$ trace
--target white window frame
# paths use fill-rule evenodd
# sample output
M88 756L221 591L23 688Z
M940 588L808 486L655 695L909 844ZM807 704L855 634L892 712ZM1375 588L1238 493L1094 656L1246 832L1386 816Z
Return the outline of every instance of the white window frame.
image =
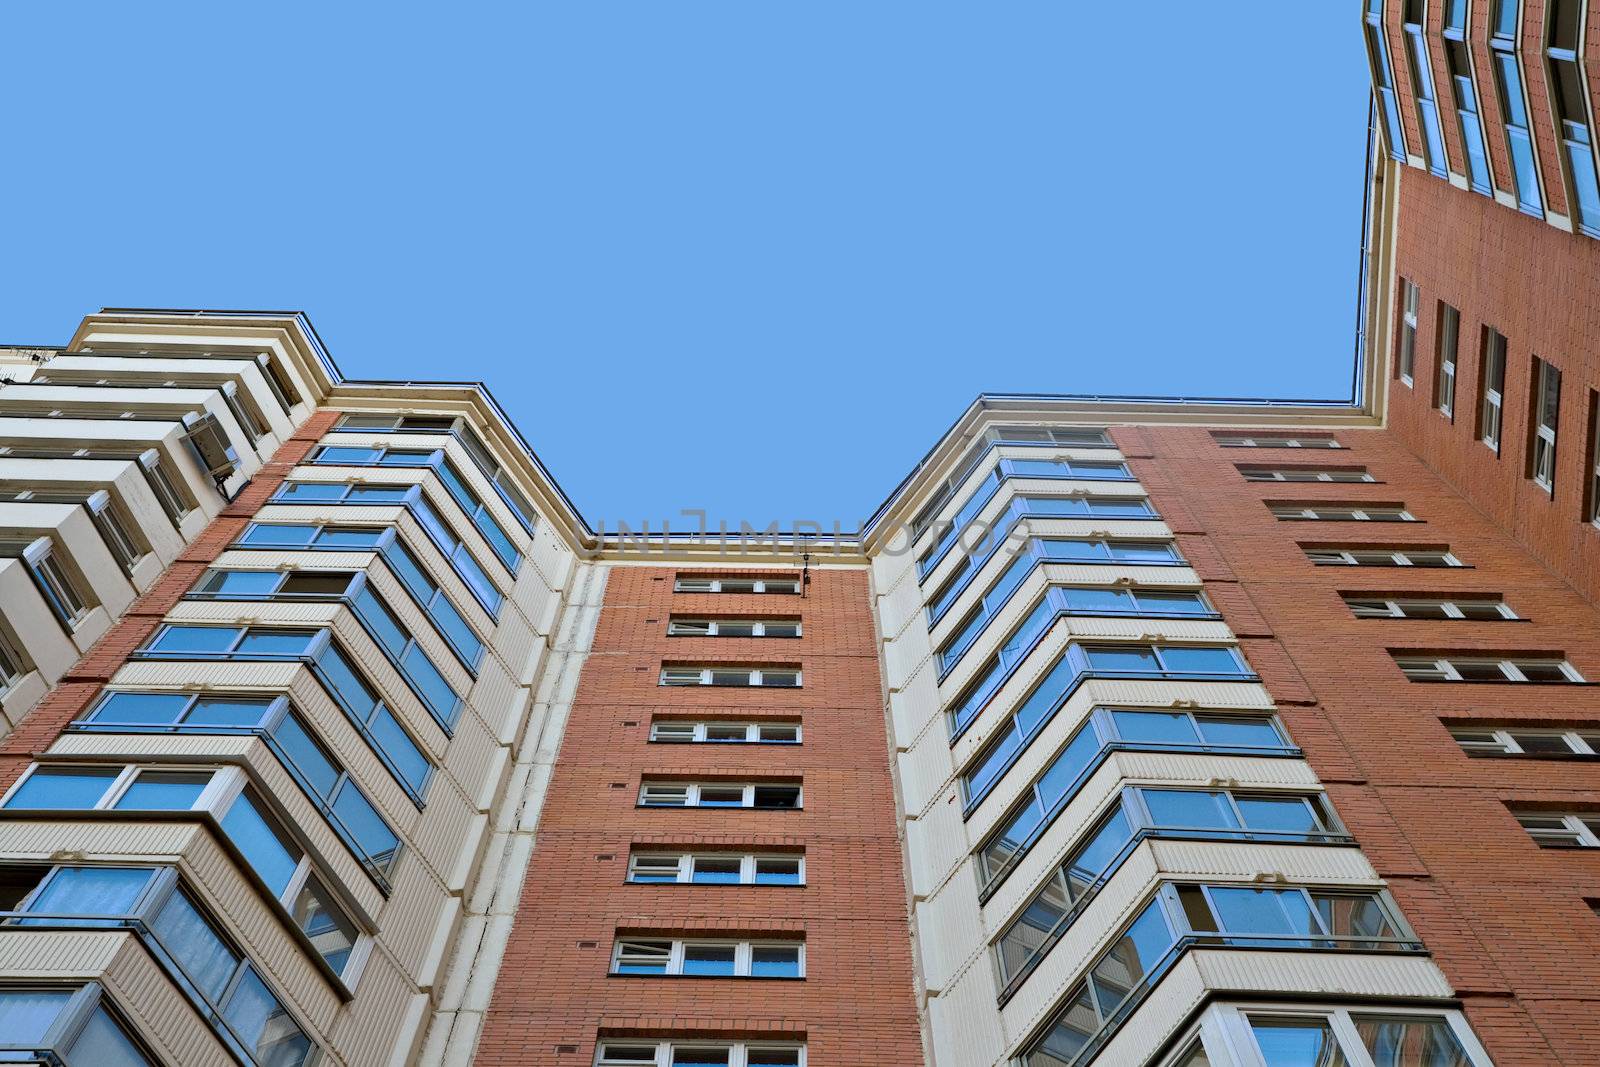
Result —
M1482 372L1479 440L1498 455L1501 448L1503 429L1504 387L1507 359L1507 345L1505 336L1489 326L1485 332L1482 349ZM1497 378L1501 387L1495 388L1492 384Z
M1370 566L1418 566L1410 556L1436 555L1443 559L1447 567L1464 567L1463 563L1450 550L1421 549L1411 550L1397 549L1388 553L1381 549L1347 549L1322 548L1305 550L1313 563L1319 565ZM1361 557L1368 557L1386 554L1390 563L1364 562ZM1336 556L1341 557L1336 561L1330 558L1316 558Z
M1541 811L1513 811L1514 816L1533 841L1541 847L1563 847L1600 848L1600 836L1595 827L1590 825L1590 819L1600 824L1600 818L1591 815L1588 820L1579 814ZM1529 827L1526 820L1553 820L1561 821L1561 829Z
M720 636L794 638L803 636L801 619L670 618L668 623L667 636L714 637ZM720 630L725 625L751 626L752 633L725 635ZM766 629L770 626L793 627L794 633L769 634ZM687 629L687 627L704 627L704 629Z
M803 808L804 797L802 784L797 782L772 782L768 783L654 781L641 783L637 803L640 807L695 808L704 807L718 810L755 809L755 789L760 788L793 788L796 792L796 802L792 808L773 809L764 807L760 810L799 810ZM701 791L707 789L742 789L741 804L701 804ZM670 803L650 798L682 794L683 803Z
M797 722L708 720L704 721L676 720L658 720L651 724L650 741L659 743L760 744L801 744L803 740L801 724ZM719 737L713 738L708 736L710 729L719 727L745 730L744 738ZM791 739L765 738L762 731L773 727L792 729L796 735ZM668 736L674 733L685 734L689 736Z
M0 631L0 694L6 693L33 669L27 660L21 655L16 644L4 631Z
M1409 388L1414 386L1415 351L1418 328L1418 317L1420 301L1420 288L1410 280L1402 279L1402 315L1396 355L1396 369L1399 380Z
M1405 611L1408 605L1423 605L1440 608L1449 619L1467 619L1459 604L1466 604L1478 606L1487 605L1496 608L1501 619L1514 620L1519 618L1504 600L1459 598L1451 599L1439 599L1419 597L1390 598L1374 595L1352 595L1344 598L1357 618L1414 618ZM1381 613L1371 609L1357 607L1355 602L1382 602L1386 609ZM1479 619L1473 621L1492 621Z
M685 938L673 939L650 937L625 938L619 937L614 942L609 974L627 977L683 977L686 951L691 948L710 947L735 949L734 972L730 977L788 980L804 979L806 975L806 941L799 939L764 939L746 940L715 938ZM755 976L751 974L753 951L758 948L791 948L795 950L798 974L794 976ZM637 947L646 945L655 946L669 945L665 975L621 974L618 969L624 956L639 955Z
M1505 682L1529 682L1520 667L1521 663L1537 663L1557 666L1568 683L1583 683L1584 679L1566 659L1501 658L1497 657L1462 656L1429 658L1424 656L1411 656L1397 655L1394 660L1412 681L1465 681L1457 665L1468 664L1479 665L1492 664L1498 667ZM1545 682L1541 684L1561 684Z
M1460 311L1451 305L1440 302L1439 331L1436 344L1438 357L1435 390L1435 403L1442 416L1453 423L1455 415L1454 411L1460 325Z
M1559 411L1561 372L1548 362L1538 358L1535 373L1534 404L1530 421L1533 425L1529 464L1529 477L1548 493L1553 495L1558 425L1544 422L1549 397L1553 392L1556 408L1555 419L1559 422Z
M1288 1004L1281 1002L1231 1002L1212 1005L1201 1018L1199 1033L1211 1063L1219 1067L1267 1067L1250 1025L1250 1018L1320 1019L1328 1024L1349 1067L1378 1067L1358 1033L1354 1019L1367 1017L1428 1019L1444 1021L1474 1067L1493 1067L1488 1055L1459 1010L1421 1007L1385 1002L1349 1007L1311 1002ZM1192 1053L1193 1043L1181 1046L1183 1056Z
M799 594L800 579L748 578L729 577L721 578L698 578L690 576L677 576L675 580L673 591L683 593L718 593L727 592L747 595L754 594ZM754 588L750 590L742 589L724 590L723 582L736 583L753 582Z
M627 880L631 884L669 884L661 881L639 881L636 876L641 867L654 866L657 871L665 873L667 866L673 867L675 884L720 884L763 885L757 880L758 866L764 862L796 863L798 881L794 883L775 883L779 885L806 885L805 858L802 853L660 853L646 852L633 854L630 858ZM735 883L696 882L693 877L695 862L702 859L740 860L739 882Z
M741 669L736 667L675 667L663 666L658 685L667 687L712 686L714 673L733 674L740 673ZM773 668L751 668L747 670L748 681L744 684L749 687L801 688L803 684L802 673L799 668ZM767 680L772 676L794 676L793 685ZM722 683L723 687L735 688L740 686ZM691 680L696 674L699 680Z
M102 489L94 492L85 501L84 505L109 551L125 573L131 573L147 552L131 534L118 509L114 506L109 492Z
M1561 738L1573 756L1600 756L1600 729L1589 731L1594 740L1588 740L1582 731L1541 728L1491 727L1475 727L1459 725L1451 729L1452 736L1467 753L1480 752L1510 756L1529 755L1517 739L1517 735L1527 736L1532 735ZM1461 734L1491 734L1492 741L1464 738Z
M39 536L22 550L21 557L40 586L40 591L52 613L70 632L90 613L95 606L79 589L68 572L54 556L54 542L47 536Z
M1329 503L1302 507L1290 504L1273 504L1268 506L1277 519L1289 521L1359 521L1412 522L1419 521L1403 506L1372 506L1364 507Z
M748 1067L751 1052L770 1051L797 1052L795 1067L807 1067L806 1044L778 1040L772 1041L731 1042L720 1040L647 1040L619 1039L598 1041L596 1049L595 1067L673 1067L676 1049L725 1049L729 1050L728 1067ZM621 1050L637 1053L652 1050L653 1059L611 1057L607 1055L608 1049Z
M1241 473L1245 480L1257 482L1308 483L1316 482L1349 484L1356 483L1372 483L1376 481L1366 467L1354 468L1255 468L1241 467ZM1291 475L1309 475L1297 477ZM1350 475L1345 478L1338 475Z

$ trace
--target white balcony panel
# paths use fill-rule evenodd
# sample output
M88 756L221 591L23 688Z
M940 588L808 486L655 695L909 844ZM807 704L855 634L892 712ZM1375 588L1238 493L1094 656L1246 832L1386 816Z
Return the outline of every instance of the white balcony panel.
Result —
M907 819L905 826L907 855L912 893L920 897L928 897L939 891L942 884L951 877L970 876L970 871L960 871L956 869L968 855L969 848L957 804L952 802L947 804L934 804L924 817Z
M982 959L955 977L953 984L937 991L930 990L927 1005L927 1021L933 1047L938 1050L938 1067L995 1067L1006 1062L1003 1053L1008 1042L1000 1013L996 1006L997 985L992 968Z
M916 931L921 954L921 970L927 985L933 988L945 988L951 986L960 970L967 966L992 967L988 946L990 934L984 927L978 902L976 883L969 870L962 870L931 897L915 904Z
M342 1014L331 1035L333 1048L349 1067L383 1067L391 1062L392 1051L397 1039L410 1039L397 1025L408 1003L417 990L385 952L374 951L363 972L355 1008Z
M420 973L439 919L452 898L445 886L424 864L402 862L394 873L393 892L378 916L378 941L395 957L397 965L415 981Z

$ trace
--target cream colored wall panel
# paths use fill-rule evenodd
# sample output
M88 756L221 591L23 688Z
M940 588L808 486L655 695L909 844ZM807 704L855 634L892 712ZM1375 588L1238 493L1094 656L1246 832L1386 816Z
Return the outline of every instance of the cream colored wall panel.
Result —
M278 402L266 380L265 373L254 359L243 353L234 359L216 359L185 357L164 357L102 356L90 354L62 353L49 360L48 373L54 376L64 371L80 372L86 380L96 371L112 376L135 374L148 377L154 385L164 378L201 377L221 381L225 379L233 381L241 393L247 395L255 411L267 424L271 433L280 439L286 438L299 423L290 419Z
M920 818L908 818L905 825L906 843L910 874L911 892L918 897L932 896L953 873L958 877L966 873L955 870L968 853L968 847L956 804L934 804L926 815Z
M552 611L552 603L556 595L537 572L524 560L516 581L510 592L509 601L514 604L532 628L536 620L543 620L547 633Z
M569 547L552 529L548 521L537 524L532 544L528 552L529 561L551 590L566 591L572 579L576 558ZM542 625L546 620L534 620Z
M135 688L202 689L206 687L221 691L261 690L266 691L283 691L291 685L297 673L305 670L299 662L238 662L204 661L130 660L119 669L113 680L114 685L120 688Z
M533 649L544 638L534 622L523 619L518 613L510 613L508 618L502 620L501 625L496 626L486 643L489 648L489 656L497 657L506 665L522 665Z
M925 631L920 627L910 627L897 638L883 642L882 664L891 687L901 687L933 654L933 650Z
M442 766L457 789L465 796L471 796L482 776L486 773L500 742L489 730L488 724L472 712L462 716L458 723L456 732L444 755Z
M926 661L922 668L909 678L900 690L890 689L889 700L893 736L892 743L898 747L908 747L930 736L937 735L941 744L948 744L948 734L930 661Z
M517 692L521 688L509 673L504 663L496 657L486 656L481 665L478 678L467 693L467 704L463 720L472 715L480 720L490 734L503 742L507 742L516 735L516 713L519 707Z
M233 761L242 758L261 742L254 736L69 732L59 736L47 749L52 756L83 757L100 760L109 759L130 762L154 759L209 763Z
M356 1003L339 1018L332 1036L333 1050L351 1067L377 1067L388 1062L392 1046L397 1037L396 1024L410 999L417 991L386 953L375 951L368 962L358 987Z
M172 622L237 624L245 625L259 623L266 625L325 626L338 616L343 605L337 602L324 601L312 602L281 600L197 600L181 600L166 614L166 620Z
M1315 774L1305 760L1201 753L1171 753L1130 751L1115 753L1111 760L1129 780L1206 784L1235 782L1242 787L1270 787L1313 788L1319 784Z
M373 551L290 551L244 548L231 548L220 554L211 566L216 568L261 569L356 570L365 570L378 555Z
M915 745L895 758L899 773L904 809L913 814L924 814L931 805L945 802L953 792L952 773L948 749L932 730ZM960 804L959 796L955 803Z
M943 885L938 893L917 903L915 909L915 926L921 951L921 968L925 983L931 988L942 989L952 985L965 966L990 967L987 933L982 924L975 881L966 869Z
M1149 898L1158 876L1151 852L1142 845L1129 856L1035 968L1001 1009L1007 1034L1025 1035L1055 1011L1068 990L1082 977L1094 959L1135 916Z
M964 971L953 985L927 998L926 1010L935 1063L940 1067L991 1067L1003 1063L1006 1038L1000 1014L995 1005L997 990L991 970L983 966L973 966Z
M116 956L102 977L107 992L141 1036L165 1062L183 1067L234 1067L236 1062L203 1019L144 948L129 934L125 934Z
M50 688L36 668L24 674L10 685L0 697L0 712L5 718L0 724L0 737L6 736L20 722L46 694Z
M0 971L8 980L25 979L94 979L107 971L125 943L133 938L132 932L124 930L25 930L14 928L0 928Z
M1277 874L1295 883L1379 887L1384 883L1359 848L1246 842L1212 842L1154 839L1148 842L1157 864L1167 877L1175 879L1228 880L1250 880L1261 874Z
M379 940L393 957L397 966L414 980L419 976L441 914L448 906L451 896L436 875L412 856L409 861L403 857L394 874L394 890L379 915Z
M1352 995L1388 998L1447 998L1453 995L1448 981L1428 956L1391 954L1272 952L1200 948L1192 950L1203 982L1212 991L1289 994Z
M386 521L397 528L398 534L418 561L480 636L486 638L491 637L498 621L486 611L422 527L405 508L401 508ZM373 509L393 513L397 509ZM500 612L503 616L507 609L503 604Z
M469 837L468 832L476 813L470 801L457 790L442 788L442 781L430 789L427 806L415 824L410 836L419 852L431 860L439 856L438 862L429 862L434 876L442 884L448 882L459 852Z
M58 854L80 853L87 859L138 862L168 862L184 850L192 835L207 833L198 822L141 823L130 820L63 820L46 816L37 818L0 818L0 854L10 859L47 860Z
M925 626L916 625L923 620L923 598L921 590L913 580L902 580L885 592L878 586L875 604L880 635L885 638L899 638L915 628L925 631Z

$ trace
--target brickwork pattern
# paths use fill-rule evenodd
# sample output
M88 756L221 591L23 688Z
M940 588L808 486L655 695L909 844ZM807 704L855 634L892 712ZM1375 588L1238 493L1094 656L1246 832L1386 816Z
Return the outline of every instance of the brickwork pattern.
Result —
M1186 554L1202 558L1207 592L1244 640L1246 654L1278 701L1289 730L1327 786L1337 809L1462 998L1464 1009L1498 1067L1600 1063L1600 1037L1577 1021L1591 1016L1600 1000L1600 922L1587 902L1600 893L1600 852L1541 850L1513 819L1507 805L1600 811L1600 763L1574 761L1468 758L1449 734L1446 723L1600 726L1600 711L1591 686L1419 683L1406 680L1391 656L1392 649L1563 652L1585 678L1600 679L1600 618L1593 606L1417 458L1399 431L1341 431L1342 452L1218 448L1204 428L1149 428L1113 431L1158 509L1182 529L1205 529L1179 537ZM1525 622L1429 621L1355 618L1339 593L1501 594ZM1446 543L1471 569L1318 567L1308 561L1297 542L1394 544ZM1422 523L1280 522L1262 501L1291 495L1298 499L1401 499ZM1250 483L1241 478L1236 463L1363 463L1381 485Z
M153 634L164 617L227 546L234 541L289 474L339 418L340 411L322 410L312 415L266 462L237 496L222 511L65 675L0 747L0 793L9 788L26 769L36 755L48 749L65 727L94 702L100 691L130 657Z
M740 1039L765 1036L806 1041L812 1067L922 1062L900 845L898 841L874 629L865 571L814 570L807 595L674 594L673 569L618 567L609 575L601 617L560 751L516 920L476 1059L481 1065L588 1065L600 1036ZM807 960L804 980L607 976L614 938L618 930L659 936L804 937ZM630 848L804 852L807 884L803 886L634 885L625 883ZM802 780L803 811L640 809L635 804L642 779ZM805 742L800 746L649 743L651 717L696 715L720 719L800 718ZM664 688L657 683L662 663L802 664L802 689ZM801 616L802 638L668 638L667 621L672 616Z

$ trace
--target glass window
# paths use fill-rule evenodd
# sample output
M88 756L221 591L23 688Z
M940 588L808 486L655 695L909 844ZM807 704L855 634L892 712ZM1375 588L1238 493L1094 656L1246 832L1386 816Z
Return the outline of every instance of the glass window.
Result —
M800 959L801 951L799 945L753 945L751 951L751 975L757 977L784 977L795 978L801 975Z
M112 806L118 810L155 811L184 811L192 809L212 777L212 772L155 771L146 769L139 772L133 781Z
M1350 1067L1349 1062L1339 1048L1331 1028L1324 1018L1288 1018L1251 1016L1249 1022L1266 1067Z
M4 1034L6 1043L21 1045L32 1042L42 1042L48 1029L64 1009L73 994L73 990L30 990L0 989L0 1034Z
M152 921L152 928L157 937L174 957L183 971L205 996L218 1005L241 961L238 955L224 941L211 924L181 891L172 893Z
M64 867L53 871L30 898L24 910L47 915L119 916L131 914L136 901L149 883L154 872L149 867ZM85 919L81 925L95 925L94 920Z
M1194 745L1199 739L1193 720L1187 713L1172 713L1148 711L1129 711L1117 710L1110 713L1118 734L1124 740L1136 742L1181 745Z
M1352 1015L1357 1032L1378 1067L1471 1067L1472 1062L1444 1020L1436 1017Z
M242 632L236 628L199 626L166 626L148 647L150 651L169 653L224 653L230 651Z
M97 1067L153 1067L150 1060L141 1053L125 1032L103 1006L96 1008L72 1044L71 1057L73 1063L93 1064ZM0 1033L5 1033L4 1021L0 1019Z
M1143 789L1141 795L1154 823L1159 826L1170 827L1216 829L1236 829L1239 825L1225 794L1198 790Z
M263 815L251 791L247 790L234 801L221 823L224 831L275 896L283 895L299 864L300 850L282 836L278 828Z
M240 539L240 544L252 547L301 547L312 544L317 534L317 527L309 525L272 524L252 524Z
M358 936L356 927L333 902L326 890L313 875L308 878L298 894L290 910L295 921L306 934L318 952L335 972L342 973L349 960Z
M266 596L274 592L283 576L275 571L249 571L227 570L210 572L196 588L198 592L225 595L254 596Z
M22 783L4 805L9 809L43 809L86 810L94 807L120 773L120 768L50 767L37 767Z
M124 725L165 724L176 722L188 705L190 699L186 694L115 692L106 695L89 716L89 720Z

